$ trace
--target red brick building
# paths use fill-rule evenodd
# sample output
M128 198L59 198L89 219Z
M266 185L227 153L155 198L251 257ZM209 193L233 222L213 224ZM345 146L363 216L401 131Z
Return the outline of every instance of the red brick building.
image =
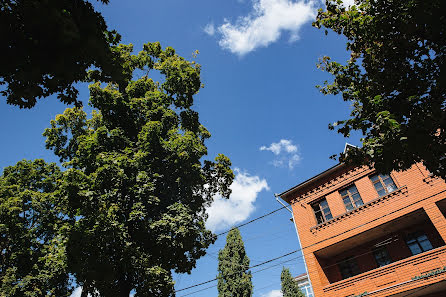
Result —
M339 164L278 195L292 206L293 214L315 297L330 296L336 297L357 296L394 296L405 297L428 296L435 297L446 296L446 183L441 179L432 177L422 164L416 164L405 172L393 172L389 175L378 174L373 168L366 167L356 168Z

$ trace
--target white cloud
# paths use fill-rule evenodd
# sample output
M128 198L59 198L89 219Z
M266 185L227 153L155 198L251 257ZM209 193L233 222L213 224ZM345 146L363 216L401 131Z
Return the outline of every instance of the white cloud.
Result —
M253 0L253 12L247 16L241 17L233 24L226 20L224 24L217 29L221 35L219 43L221 47L241 56L245 55L259 47L265 47L278 40L284 30L290 32L290 43L295 41L300 38L298 34L301 27L306 23L315 19L316 13L315 0L302 0L298 1L292 0Z
M293 169L295 165L299 164L301 160L301 159L300 155L296 154L293 154L288 160L288 168Z
M259 193L263 190L269 190L267 181L256 176L249 175L248 173L235 169L236 176L232 185L231 184L232 193L229 199L222 198L221 196L217 195L209 208L207 209L208 219L206 223L207 228L215 232L215 231L225 229L245 220L246 220L255 209L254 205Z
M77 287L73 292L70 297L80 297L82 292L82 287Z
M347 7L351 6L355 4L355 0L343 0L343 4Z
M261 296L263 297L282 297L283 295L281 291L279 290L273 290L269 292L270 293L264 294Z
M275 155L276 155L275 159L270 163L276 167L289 167L287 168L292 169L300 162L302 158L298 151L298 146L294 144L291 140L283 139L276 143L272 143L268 146L261 146L260 149L262 151L271 151Z
M211 36L213 36L215 33L215 28L213 23L210 23L206 25L203 30L205 33Z
M263 146L259 149L262 150L267 150L272 152L276 155L278 155L283 151L284 151L288 153L293 153L297 152L297 146L293 144L291 140L283 139L282 139L277 143L272 143L269 147Z

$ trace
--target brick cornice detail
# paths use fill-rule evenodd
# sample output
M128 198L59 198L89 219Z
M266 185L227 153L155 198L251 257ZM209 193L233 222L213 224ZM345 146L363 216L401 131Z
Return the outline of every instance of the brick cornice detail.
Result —
M291 204L304 201L310 204L314 201L318 199L322 196L325 196L344 187L349 184L367 175L369 175L375 171L374 168L364 166L362 167L356 167L322 184L291 200Z
M408 191L407 186L403 186L388 194L377 198L343 214L337 216L327 221L310 228L311 233L315 233L322 229L324 229L338 222L348 218L354 214L365 211L371 208L376 205L386 201L394 197L401 195L407 195Z

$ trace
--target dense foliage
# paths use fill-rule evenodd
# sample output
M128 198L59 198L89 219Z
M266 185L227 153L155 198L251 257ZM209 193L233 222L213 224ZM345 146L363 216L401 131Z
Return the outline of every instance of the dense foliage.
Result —
M283 297L305 297L305 296L301 291L297 283L293 278L289 270L289 269L284 267L281 274L281 291L283 295Z
M49 175L55 186L47 191L54 191L54 207L48 206L56 216L53 221L61 220L60 224L52 223L50 227L56 228L55 240L62 237L60 255L60 273L64 267L83 289L82 296L128 296L133 289L137 296L174 296L172 271L179 273L190 272L209 245L215 241L215 236L205 228L205 210L216 193L228 198L233 177L229 159L219 154L214 162L201 159L207 154L205 142L211 135L199 121L198 113L192 109L194 95L201 89L200 66L177 55L172 48L162 49L159 43L148 43L138 55L132 55L132 46L118 46L126 75L106 85L96 82L90 86L90 105L96 109L90 117L80 108L70 108L50 122L52 126L45 130L46 146L58 156L67 170ZM9 208L5 202L30 191L25 187L18 188L15 195L3 181L0 190L3 195L1 210ZM12 225L21 220L23 209L10 214ZM153 72L164 80L155 82L147 76ZM60 244L49 237L49 248L58 248ZM88 74L93 79L103 74L99 69ZM0 268L2 273L13 267L7 263ZM33 232L28 225L22 228L24 233ZM44 249L38 248L46 258L49 253ZM141 77L135 80L131 78L134 72ZM2 240L9 235L2 230ZM11 274L12 281L17 281L18 277ZM40 241L39 235L29 234L36 238ZM18 176L16 183L23 183ZM35 195L40 196L38 188ZM28 248L19 246L18 250ZM9 171L5 171L5 179Z
M362 148L356 151L349 151L348 156L341 156L341 160L352 161L357 164L374 164L377 169L383 172L408 169L414 162L422 161L431 172L442 177L446 177L446 100L446 31L446 2L442 0L356 0L354 6L346 9L341 1L327 0L325 10L320 10L316 21L313 25L319 28L324 27L345 36L347 40L347 50L351 51L351 57L344 66L328 57L323 58L320 67L334 76L334 81L320 88L324 94L342 94L344 100L352 102L351 118L337 122L331 128L337 127L337 131L347 137L354 129L363 132Z
M57 206L57 183L61 176L59 168L54 164L46 164L42 159L33 161L20 161L14 166L6 167L0 179L0 248L1 253L0 262L0 296L18 297L23 296L35 297L46 296L69 296L71 291L66 261L64 229L64 223L60 215L61 211Z
M253 288L251 280L252 276L250 271L248 271L250 263L249 259L246 253L243 241L240 232L236 227L228 233L225 247L219 251L218 261L219 259L218 270L218 289L219 297L251 297L253 293Z
M115 46L121 37L113 31L109 31L101 14L96 11L88 0L0 0L0 35L2 39L0 46L0 85L4 85L0 94L6 97L9 104L17 105L21 107L32 108L38 99L55 93L62 102L81 104L77 98L78 90L74 87L74 83L85 80L87 69L93 66L103 70L109 76L119 70L119 64L116 60ZM105 4L109 0L99 0Z

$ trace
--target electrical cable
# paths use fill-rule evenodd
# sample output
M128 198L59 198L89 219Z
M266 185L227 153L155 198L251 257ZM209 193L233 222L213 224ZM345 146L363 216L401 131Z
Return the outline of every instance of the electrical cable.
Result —
M288 262L293 261L297 259L301 258L301 256L298 256L279 263L262 269L252 272L250 273L252 274L256 274L256 273L264 271L278 266ZM188 296L193 294L196 293L209 289L216 287L218 285L213 285L208 287L192 292L182 295L176 297L179 297Z
M277 212L286 208L286 206L284 206L282 207L277 209L261 216L251 220L245 223L235 226L228 230L217 234L216 236L218 237L225 234L230 232L233 229L242 227L252 223L256 221L264 218Z
M351 228L340 233L320 241L298 249L296 250L280 256L249 267L246 270L266 264L279 259L295 253L304 249L311 247L315 245L334 238L346 233L371 223L377 220L395 213L423 201L438 195L446 191L444 190L434 194L412 203L379 217L355 227ZM244 226L261 219L277 212L285 208L285 206L280 208L261 216L250 221L233 228L238 228ZM184 288L174 291L176 292L184 291L188 289L206 284L217 280L217 278L210 280L197 284ZM231 230L225 231L216 235L219 236L227 233ZM238 273L237 271L233 274Z

